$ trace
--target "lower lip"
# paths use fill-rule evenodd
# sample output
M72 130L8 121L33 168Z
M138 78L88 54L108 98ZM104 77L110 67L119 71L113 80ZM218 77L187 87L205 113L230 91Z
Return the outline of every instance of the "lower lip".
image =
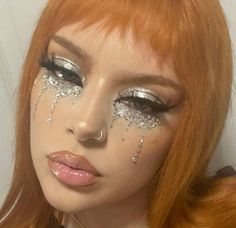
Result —
M75 187L84 186L88 186L96 183L96 176L88 172L81 170L72 168L68 166L61 163L56 162L50 159L48 159L48 163L49 167L53 173L58 179L60 181L68 185Z

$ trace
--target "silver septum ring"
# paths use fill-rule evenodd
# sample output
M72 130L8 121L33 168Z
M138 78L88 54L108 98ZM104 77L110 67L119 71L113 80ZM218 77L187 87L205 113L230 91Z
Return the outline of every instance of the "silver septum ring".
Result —
M100 130L96 136L93 138L97 141L102 142L104 139L104 134L102 130Z

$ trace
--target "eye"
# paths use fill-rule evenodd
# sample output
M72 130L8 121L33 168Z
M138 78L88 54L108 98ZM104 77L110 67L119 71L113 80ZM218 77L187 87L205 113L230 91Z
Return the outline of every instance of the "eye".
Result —
M165 112L172 108L168 105L164 103L161 99L155 96L148 90L141 88L139 89L135 89L131 90L131 89L120 94L119 98L115 101L121 103L132 109L134 109L148 115L155 115L159 113Z
M69 60L63 57L56 56L52 56L52 58L51 59L47 57L43 59L42 60L40 63L41 67L45 68L55 76L60 78L61 80L73 83L74 84L78 85L83 88L83 84L84 78L80 71L79 67L77 66Z
M166 105L161 103L154 102L144 98L132 97L126 97L119 101L126 105L132 108L147 114L153 114L167 111L170 108Z

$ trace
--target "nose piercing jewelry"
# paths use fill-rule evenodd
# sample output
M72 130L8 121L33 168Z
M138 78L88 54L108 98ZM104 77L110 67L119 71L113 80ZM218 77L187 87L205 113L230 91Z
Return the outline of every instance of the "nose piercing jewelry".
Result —
M125 141L125 137L127 134L129 128L133 125L142 131L136 151L132 157L131 160L133 164L137 163L138 158L143 148L144 140L145 137L148 131L156 127L160 127L161 123L158 117L153 115L144 114L140 111L131 108L125 104L118 102L114 101L113 104L114 109L112 122L110 127L112 128L114 124L114 123L118 118L122 118L128 122L128 126L125 129L125 133L122 138L122 141ZM129 94L129 89L128 92Z
M105 137L104 138L104 134L103 130L100 130L96 136L92 138L95 139L97 141L102 142L103 141Z

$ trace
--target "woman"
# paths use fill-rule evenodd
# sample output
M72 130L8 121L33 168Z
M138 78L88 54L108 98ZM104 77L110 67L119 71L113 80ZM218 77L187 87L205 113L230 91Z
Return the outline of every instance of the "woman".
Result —
M108 227L136 228L151 227L236 227L236 180L231 169L231 177L218 173L218 177L206 177L206 170L222 132L229 106L232 80L232 58L229 34L224 16L218 0L161 1L155 0L144 1L140 0L97 1L49 0L36 28L23 69L19 92L16 138L16 157L14 174L10 191L1 209L0 216L1 220L0 227L83 227L93 228Z

